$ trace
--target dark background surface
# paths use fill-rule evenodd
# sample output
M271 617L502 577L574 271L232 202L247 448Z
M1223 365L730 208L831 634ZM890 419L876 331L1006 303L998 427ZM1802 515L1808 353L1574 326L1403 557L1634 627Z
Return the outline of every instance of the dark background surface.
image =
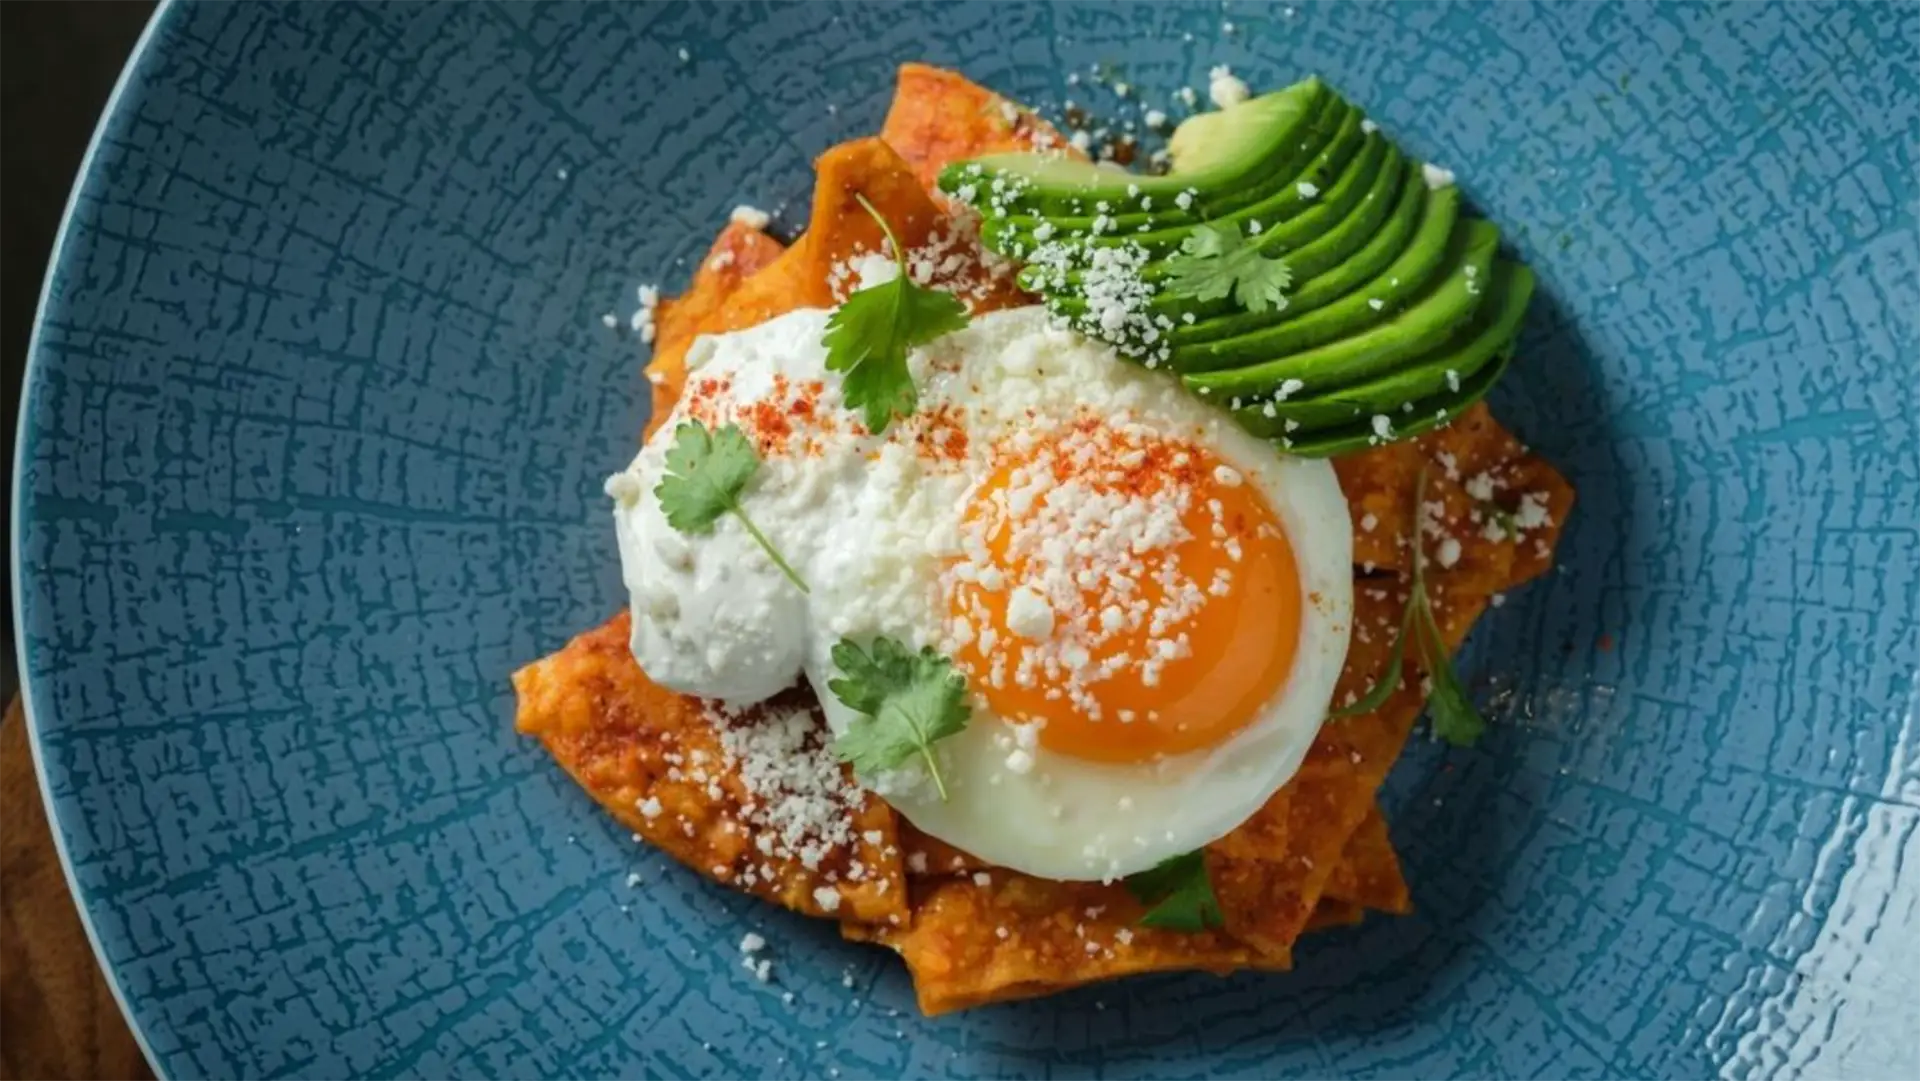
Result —
M7 474L13 475L14 436L27 348L44 273L69 191L105 101L154 4L146 2L23 2L0 2L0 359ZM29 756L21 711L10 705L0 723L0 1078L152 1077L98 970L53 848ZM10 572L6 582L5 657L0 662L0 704L10 700L16 687ZM13 513L9 483L7 521Z
M0 357L4 358L5 438L9 478L12 473L14 439L24 366L33 317L52 245L75 174L102 108L154 5L144 0L0 2L0 259ZM6 663L0 665L0 700L10 698L15 688L11 580L8 574L8 617L4 620Z

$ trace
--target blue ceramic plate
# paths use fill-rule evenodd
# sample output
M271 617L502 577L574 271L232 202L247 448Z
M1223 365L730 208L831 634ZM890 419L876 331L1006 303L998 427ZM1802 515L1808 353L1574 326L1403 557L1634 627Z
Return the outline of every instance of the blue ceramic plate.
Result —
M1915 1074L1920 914L1920 8L1890 4L1761 6L579 6L454 3L442 5L171 5L160 15L103 125L71 209L41 314L20 441L14 556L28 700L49 802L101 953L156 1064L167 1075L1141 1076ZM674 286L735 203L805 207L811 154L879 124L900 60L940 62L1042 108L1075 94L1108 112L1119 102L1064 75L1103 61L1158 103L1224 61L1262 86L1323 72L1420 154L1447 163L1540 275L1544 290L1494 408L1579 487L1558 570L1485 620L1464 668L1500 723L1472 753L1420 746L1397 767L1387 799L1419 912L1310 940L1291 975L1150 978L928 1022L895 959L668 867L595 810L535 745L511 733L508 674L624 603L600 478L625 460L645 415L636 341L601 324L645 280ZM743 972L733 945L752 927L772 940L773 986Z

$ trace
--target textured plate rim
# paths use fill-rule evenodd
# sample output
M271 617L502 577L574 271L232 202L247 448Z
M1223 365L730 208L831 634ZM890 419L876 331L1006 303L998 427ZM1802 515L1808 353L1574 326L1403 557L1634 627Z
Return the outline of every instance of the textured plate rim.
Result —
M149 54L158 29L172 15L176 0L160 0L129 54L100 113L72 182L45 270L30 332L14 439L15 460L11 478L10 581L13 594L12 616L16 630L15 663L19 678L19 698L35 778L62 874L96 964L148 1067L163 1081L171 1077L153 1046L115 966L107 958L96 921L77 878L67 835L52 790L36 712L25 622L24 523L27 502L26 465L32 411L37 394L36 372L41 368L41 344L51 304L55 279L60 276L81 195L94 171L99 152L108 132L117 125L123 104Z

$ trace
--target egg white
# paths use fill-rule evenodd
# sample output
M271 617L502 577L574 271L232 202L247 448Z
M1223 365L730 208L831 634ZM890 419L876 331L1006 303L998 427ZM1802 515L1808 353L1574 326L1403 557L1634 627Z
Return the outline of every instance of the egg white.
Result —
M654 496L674 420L611 482L625 580L633 599L635 656L653 679L677 690L742 704L770 696L803 674L819 694L830 726L839 734L861 718L831 695L831 648L842 637L891 636L913 647L940 645L947 614L940 573L955 557L969 490L986 473L995 442L1016 431L1030 432L1088 409L1205 445L1259 488L1288 534L1304 597L1297 652L1288 679L1252 722L1217 746L1140 765L1094 763L1040 748L977 701L966 730L935 745L949 797L944 803L914 766L869 782L921 830L996 864L1055 880L1112 879L1216 840L1246 819L1296 771L1325 715L1346 654L1351 614L1351 535L1346 502L1327 462L1284 457L1190 396L1174 380L1127 363L1102 344L1051 326L1042 309L1026 308L983 316L912 357L923 413L943 407L965 412L969 451L959 463L929 460L900 443L843 432L818 440L818 455L768 458L745 500L747 511L809 583L809 596L791 588L738 524L724 518L711 536L686 536L668 528ZM820 343L828 312L806 309L744 331L698 341L688 358L695 375L730 377L729 406L766 393L774 376L825 382L820 411L844 409ZM1030 770L1008 768L1015 752L1033 756Z

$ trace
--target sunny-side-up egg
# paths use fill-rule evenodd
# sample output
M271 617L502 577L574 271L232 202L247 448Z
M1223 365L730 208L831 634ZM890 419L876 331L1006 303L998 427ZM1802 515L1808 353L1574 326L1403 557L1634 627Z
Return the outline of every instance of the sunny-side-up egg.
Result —
M818 693L836 734L860 718L828 692L834 643L883 636L945 653L966 677L973 711L965 730L934 745L948 797L943 800L916 761L869 783L922 830L993 863L1057 880L1114 879L1209 843L1246 819L1295 772L1325 714L1347 650L1351 605L1349 513L1327 463L1282 457L1163 376L1123 361L1108 347L1052 325L1038 307L985 315L911 356L920 406L876 439L845 406L821 343L829 312L801 310L751 329L698 341L689 353L690 379L676 414L624 472L610 480L638 663L656 682L739 705L768 697L804 677ZM676 424L740 425L764 458L741 506L810 586L802 595L730 515L707 536L670 528L655 493Z

